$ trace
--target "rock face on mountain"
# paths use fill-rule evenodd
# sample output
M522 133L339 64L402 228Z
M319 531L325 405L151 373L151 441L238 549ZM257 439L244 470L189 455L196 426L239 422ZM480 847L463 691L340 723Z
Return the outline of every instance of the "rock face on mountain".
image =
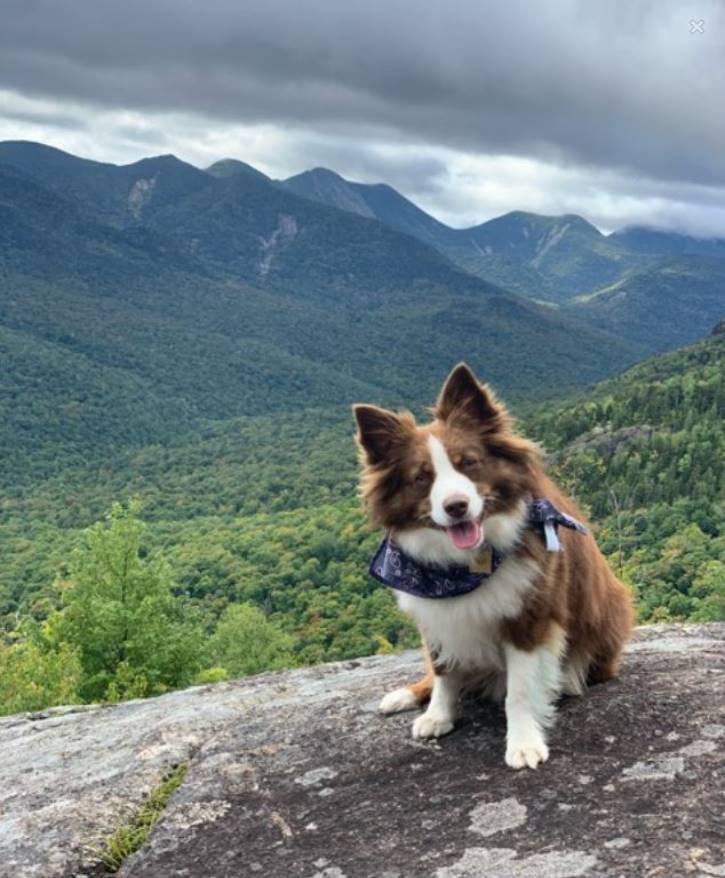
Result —
M65 878L102 875L98 853L104 837L129 818L143 798L176 763L190 761L189 771L143 848L124 863L122 878L222 878L264 874L273 878L570 878L725 876L724 776L725 714L725 625L647 627L638 630L619 679L562 703L548 763L536 771L513 772L503 762L505 724L500 706L466 702L456 732L437 742L416 742L409 736L410 715L383 718L375 710L382 692L416 676L422 662L415 652L328 665L192 689L150 700L105 707L68 708L0 719L0 877L5 878Z

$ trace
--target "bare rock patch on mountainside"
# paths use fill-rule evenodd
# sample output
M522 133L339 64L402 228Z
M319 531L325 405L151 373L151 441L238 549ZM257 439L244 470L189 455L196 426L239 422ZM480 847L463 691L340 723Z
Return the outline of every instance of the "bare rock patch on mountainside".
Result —
M598 427L578 437L568 445L564 450L553 457L564 457L585 451L593 451L605 456L611 456L623 445L640 440L648 441L659 431L650 425L644 424L640 425L627 426L616 429Z
M525 876L657 878L725 875L725 759L725 624L638 628L619 679L562 703L548 763L535 772L512 772L503 763L505 724L501 707L472 701L465 704L456 732L436 743L414 741L408 733L412 714L383 718L375 710L381 693L415 677L422 663L416 652L376 657L251 678L113 706L56 709L0 719L0 877L7 878L65 878L102 875L98 853L104 837L131 816L143 798L176 763L189 761L189 771L144 846L120 869L122 878L222 878L261 874L281 878L521 878Z

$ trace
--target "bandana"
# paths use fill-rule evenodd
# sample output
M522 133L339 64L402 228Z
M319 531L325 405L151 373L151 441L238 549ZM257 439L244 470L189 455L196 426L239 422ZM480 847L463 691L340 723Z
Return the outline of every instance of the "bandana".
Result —
M425 565L415 560L403 551L390 537L386 537L378 548L369 568L371 576L386 586L415 596L438 599L464 595L476 589L494 573L507 556L490 547L486 550L489 554L486 573L461 565L443 567L436 565ZM540 532L545 541L547 551L555 552L562 551L557 532L560 525L581 533L588 533L587 529L576 519L560 511L546 498L536 498L529 503L527 526Z

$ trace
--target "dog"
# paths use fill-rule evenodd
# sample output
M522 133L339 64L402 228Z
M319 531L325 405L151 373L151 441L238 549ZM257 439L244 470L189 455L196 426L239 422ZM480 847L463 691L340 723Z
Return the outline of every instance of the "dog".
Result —
M363 404L353 406L361 466L361 493L372 524L386 530L386 537L370 567L371 575L394 588L400 609L414 619L421 633L427 669L422 680L387 693L379 706L384 715L428 706L412 723L413 738L437 738L453 730L458 699L463 689L473 688L504 701L507 726L505 762L514 769L535 768L548 759L547 730L554 720L556 700L563 694L578 695L588 686L614 677L634 619L630 591L612 573L574 503L547 477L538 447L518 433L505 407L463 362L449 374L427 424L418 424L412 415Z

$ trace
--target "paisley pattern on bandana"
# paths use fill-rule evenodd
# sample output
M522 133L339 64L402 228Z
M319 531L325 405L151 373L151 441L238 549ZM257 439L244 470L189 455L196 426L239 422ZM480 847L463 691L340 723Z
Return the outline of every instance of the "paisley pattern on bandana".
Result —
M482 584L491 574L471 573L467 567L455 565L444 568L437 566L427 566L419 563L409 556L391 538L386 538L377 550L370 567L370 574L381 583L393 588L416 596L430 598L444 598L462 595L472 591ZM491 569L495 571L502 559L495 552Z
M493 550L492 557L491 573L473 573L466 566L455 565L444 567L421 564L405 553L390 537L386 537L378 548L369 568L370 575L383 584L397 590L419 597L438 599L464 595L476 589L491 576L505 559L506 555ZM561 551L556 532L560 525L582 533L588 533L587 529L574 518L560 511L546 498L536 498L529 503L528 526L541 532L549 551Z

